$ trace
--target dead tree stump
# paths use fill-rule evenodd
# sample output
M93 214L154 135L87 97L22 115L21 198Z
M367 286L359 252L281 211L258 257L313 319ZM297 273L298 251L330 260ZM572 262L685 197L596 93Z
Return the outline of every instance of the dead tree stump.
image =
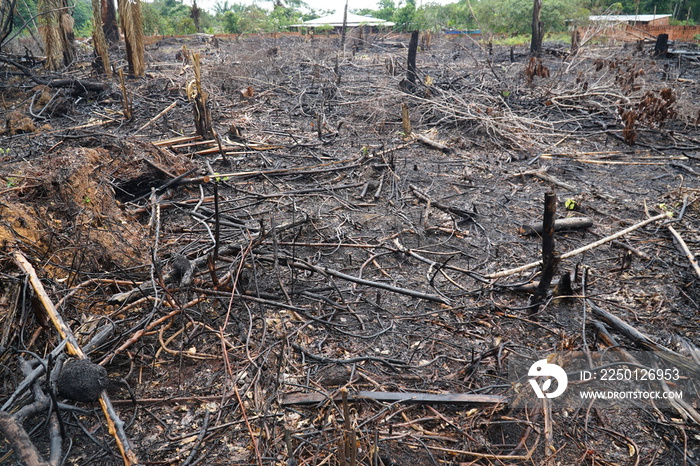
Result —
M656 41L654 51L654 57L666 57L668 50L668 34L659 34Z
M409 83L413 86L415 86L417 77L416 59L417 53L419 35L419 31L412 31L408 50L407 67L407 71L406 78Z

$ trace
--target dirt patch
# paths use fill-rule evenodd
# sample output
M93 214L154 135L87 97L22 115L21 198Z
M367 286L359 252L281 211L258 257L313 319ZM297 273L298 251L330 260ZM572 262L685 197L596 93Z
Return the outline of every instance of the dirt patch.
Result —
M90 147L60 146L28 163L12 163L7 165L5 200L1 206L4 223L0 226L0 241L9 249L14 247L31 248L36 259L46 263L54 278L62 278L65 274L65 264L79 262L86 273L99 273L105 270L130 268L142 264L142 258L149 254L143 238L150 236L148 226L136 221L119 199L149 196L151 187L159 186L166 175L147 163L151 161L177 173L189 164L187 160L173 155L167 156L149 144L124 141L117 146L102 140L83 140Z

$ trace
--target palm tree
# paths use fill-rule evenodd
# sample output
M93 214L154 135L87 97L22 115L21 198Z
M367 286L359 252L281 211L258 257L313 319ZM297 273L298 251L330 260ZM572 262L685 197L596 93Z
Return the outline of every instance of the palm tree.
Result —
M110 71L110 62L103 28L101 10L101 4L100 0L92 0L93 26L93 41L96 54L99 58L99 66L97 67L99 71L108 72Z
M143 76L145 69L142 17L140 0L119 0L118 5L121 27L124 34L129 71L130 75L137 77Z
M40 15L40 32L45 46L45 50L47 58L46 67L51 70L56 70L64 66L68 66L74 61L76 54L75 40L73 29L74 21L68 6L66 0L40 0L38 7L38 11Z

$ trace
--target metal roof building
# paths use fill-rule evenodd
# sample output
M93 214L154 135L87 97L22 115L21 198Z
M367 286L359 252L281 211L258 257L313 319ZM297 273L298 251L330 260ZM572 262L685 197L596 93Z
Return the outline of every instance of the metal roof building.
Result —
M362 26L385 27L392 27L396 23L376 18L348 13L347 16L347 27L352 28ZM335 28L343 26L343 13L341 12L293 25L290 27L308 27L312 28L330 26Z
M593 15L589 16L589 20L593 22L602 22L625 23L647 24L660 23L662 22L667 24L672 15L670 14L640 14L638 15Z

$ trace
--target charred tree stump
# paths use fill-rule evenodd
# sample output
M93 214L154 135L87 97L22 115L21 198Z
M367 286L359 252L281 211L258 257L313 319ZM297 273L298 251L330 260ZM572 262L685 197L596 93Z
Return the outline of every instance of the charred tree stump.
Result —
M193 67L195 76L195 80L188 85L188 96L193 102L194 120L196 129L196 133L205 139L212 139L214 135L210 110L207 105L208 95L202 88L201 79L200 55L197 53L192 55Z
M531 300L531 306L530 310L532 313L536 312L546 296L554 274L555 270L560 258L555 253L554 229L555 223L556 203L557 197L555 193L545 193L545 206L543 222L542 247L542 255L543 269L541 278L538 286Z
M659 34L656 41L654 51L654 56L659 57L666 57L668 50L668 34Z
M571 39L571 52L575 54L578 50L580 46L581 42L581 35L579 30L575 29L572 34Z
M533 7L532 26L531 55L536 56L540 56L542 49L542 45L544 33L543 29L543 24L540 18L541 14L542 0L534 0Z
M406 78L411 86L415 87L417 76L416 59L418 44L419 35L419 31L412 31L408 50L407 67L407 71Z

